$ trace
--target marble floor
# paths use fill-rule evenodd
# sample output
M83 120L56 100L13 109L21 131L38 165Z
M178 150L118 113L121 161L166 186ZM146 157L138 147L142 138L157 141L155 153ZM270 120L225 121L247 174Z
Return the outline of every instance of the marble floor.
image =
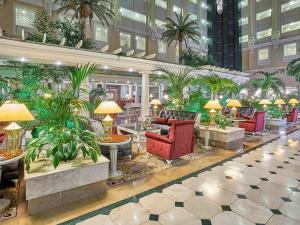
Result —
M247 153L206 169L198 173L194 173L152 190L113 204L63 223L64 224L93 225L197 225L259 225L263 224L272 225L300 225L300 132L296 131L286 136L282 136L278 139Z

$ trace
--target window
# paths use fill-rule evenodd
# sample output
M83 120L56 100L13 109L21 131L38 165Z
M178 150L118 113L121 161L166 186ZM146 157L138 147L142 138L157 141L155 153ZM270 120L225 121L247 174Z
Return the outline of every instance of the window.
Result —
M145 50L145 46L146 42L144 37L136 36L136 48L141 50Z
M239 37L239 43L247 43L248 41L248 35L243 36Z
M248 0L243 0L239 3L239 7L242 8L246 7L248 4Z
M266 18L271 17L272 11L272 9L268 9L268 10L263 11L259 13L257 13L256 18L256 20L261 20Z
M131 46L131 36L130 34L121 32L120 35L120 46L122 47L126 47L130 48Z
M192 3L197 4L197 0L190 0Z
M33 24L36 20L37 14L37 10L34 8L23 5L17 4L15 7L15 25L24 27L33 28Z
M166 9L167 8L167 4L166 0L155 0L155 4L160 7Z
M197 20L197 15L192 13L189 14L191 14L189 18L189 19L193 20Z
M165 43L161 40L158 40L158 53L162 54L166 54L166 52L167 48Z
M292 22L288 24L282 25L281 27L282 33L284 33L300 29L300 21L295 21L297 22Z
M248 17L243 17L245 18L241 18L239 21L239 23L241 26L244 25L248 24Z
M182 9L174 5L173 7L173 11L178 14L180 14Z
M258 50L258 61L268 61L269 59L269 49L267 48L263 49Z
M284 47L284 57L296 56L297 52L296 45L296 43L288 43L290 44L285 44Z
M272 30L271 28L269 29L257 32L257 39L260 39L265 38L271 36Z
M162 28L165 23L166 22L156 19L155 21L156 25L160 28Z
M146 23L146 15L136 12L133 11L125 8L120 8L121 15L126 18L137 21L138 22Z
M294 0L290 1L288 3L284 4L281 5L281 12L285 12L296 8L300 7L300 0Z
M95 26L95 40L104 42L108 42L108 29L104 27L97 24Z

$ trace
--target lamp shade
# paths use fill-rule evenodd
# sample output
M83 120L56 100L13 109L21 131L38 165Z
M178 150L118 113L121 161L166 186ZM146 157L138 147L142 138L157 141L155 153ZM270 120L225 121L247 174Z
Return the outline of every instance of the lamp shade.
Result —
M296 99L290 99L288 103L291 104L298 104L298 100Z
M240 104L239 100L231 99L227 104L228 107L241 107L241 102Z
M122 112L122 109L117 105L115 101L104 101L102 102L101 102L99 106L98 106L94 112L94 113L99 114L111 114L118 113Z
M151 100L150 104L153 105L161 105L161 103L159 99L154 99L152 100Z
M203 107L206 109L213 109L218 110L222 109L222 107L219 102L218 100L209 100L209 102Z
M274 103L274 104L279 105L284 105L285 103L283 99L276 99Z
M261 99L263 100L260 100L259 104L263 105L267 105L271 104L270 100L266 99Z
M13 122L26 121L30 121L34 120L34 118L30 111L29 111L25 105L16 101L11 100L7 100L0 108L0 121L7 122Z

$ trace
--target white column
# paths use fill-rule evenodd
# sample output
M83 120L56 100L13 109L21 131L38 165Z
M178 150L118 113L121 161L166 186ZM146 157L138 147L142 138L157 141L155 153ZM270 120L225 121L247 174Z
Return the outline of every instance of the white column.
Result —
M142 85L141 102L141 118L144 119L148 116L149 116L149 73L151 72L147 71L145 72L141 72L142 76Z
M256 36L256 11L255 9L256 5L254 0L248 0L248 29L249 37L248 44L251 49L254 44L255 44Z
M136 82L135 85L135 103L139 103L139 86Z
M277 43L280 38L280 33L281 35L280 28L280 5L278 0L272 0L272 40L274 45L276 46L279 44Z
M159 87L159 99L161 100L163 96L162 91L162 85L157 86Z
M132 84L129 84L128 87L128 98L131 99L132 99L133 95L133 88Z

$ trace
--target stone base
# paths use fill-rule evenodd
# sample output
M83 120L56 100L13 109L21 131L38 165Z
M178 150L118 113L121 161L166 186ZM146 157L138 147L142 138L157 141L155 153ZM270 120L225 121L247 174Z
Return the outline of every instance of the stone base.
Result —
M106 186L106 181L102 181L95 183L64 191L52 194L42 197L29 200L28 201L28 214L31 215L35 215L47 210L62 206L71 203L84 199L86 199L95 196L99 194L103 194L106 190L107 184Z
M219 148L229 150L238 150L243 148L243 139L238 139L228 142L224 142L216 140L211 140L209 141L210 145ZM200 138L200 143L203 144L205 143L205 139L201 137Z

